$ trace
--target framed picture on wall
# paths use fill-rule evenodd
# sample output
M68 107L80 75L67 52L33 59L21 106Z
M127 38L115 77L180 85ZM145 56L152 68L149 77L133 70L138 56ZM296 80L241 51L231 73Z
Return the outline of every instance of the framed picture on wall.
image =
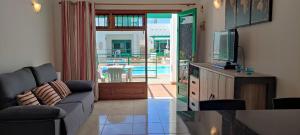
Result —
M251 0L237 0L237 10L236 25L238 27L246 26L250 25L251 9Z
M226 15L225 21L225 25L226 29L232 29L236 28L236 17L237 7L236 9L237 0L226 0L225 17Z
M266 22L272 21L272 0L252 0L252 4L251 19L251 24Z

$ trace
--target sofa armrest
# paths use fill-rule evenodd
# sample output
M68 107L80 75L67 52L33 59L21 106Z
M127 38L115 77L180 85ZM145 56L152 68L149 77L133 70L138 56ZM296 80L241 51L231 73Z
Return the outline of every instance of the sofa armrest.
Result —
M74 92L84 92L93 91L93 89L94 83L92 81L86 80L70 80L72 81L67 81L66 84L71 91Z
M39 105L35 106L16 106L7 108L0 111L0 122L1 120L6 121L11 121L30 120L34 120L53 119L59 119L65 117L66 113L63 109L57 107L53 107L42 105Z

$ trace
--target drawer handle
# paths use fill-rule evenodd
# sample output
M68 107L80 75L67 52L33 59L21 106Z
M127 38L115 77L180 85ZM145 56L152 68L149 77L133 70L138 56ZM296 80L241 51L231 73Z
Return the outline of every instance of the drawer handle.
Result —
M196 82L194 81L191 82L194 84L196 84Z
M213 94L211 94L209 98L209 100L214 100L215 99L215 95Z
M192 92L193 95L195 95L195 92Z
M196 105L192 102L191 104L194 106Z

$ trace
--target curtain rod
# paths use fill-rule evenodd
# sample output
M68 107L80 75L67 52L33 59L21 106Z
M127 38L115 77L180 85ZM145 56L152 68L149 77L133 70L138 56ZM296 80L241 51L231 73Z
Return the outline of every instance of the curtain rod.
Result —
M143 5L147 6L154 5L176 5L191 6L196 5L196 3L156 3L158 4L152 3L98 3L96 2L93 4L98 5L118 5L122 6L123 4L123 6L128 5L136 5L140 6ZM58 3L61 4L61 2Z
M187 6L196 5L195 3L95 3L95 5L183 5Z

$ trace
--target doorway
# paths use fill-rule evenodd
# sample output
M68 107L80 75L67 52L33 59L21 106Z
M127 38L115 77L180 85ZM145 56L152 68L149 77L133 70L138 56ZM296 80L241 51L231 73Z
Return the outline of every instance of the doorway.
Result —
M100 11L96 11L96 35L97 61L98 81L99 89L101 90L99 96L101 100L126 99L143 99L147 98L147 50L147 44L146 40L147 36L146 29L146 17L144 12L120 11L98 10Z
M100 10L96 12L96 33L98 76L99 77L100 99L124 99L169 98L178 99L182 102L187 103L187 99L188 95L187 90L188 76L188 63L194 58L195 50L196 10L191 10L182 12L176 11L161 11L123 10ZM159 90L158 94L154 94L153 90ZM184 32L188 33L188 38L185 38Z
M147 27L148 59L148 98L157 99L176 99L177 95L176 88L176 69L172 68L176 66L176 55L177 53L175 48L177 48L177 13L147 13Z

